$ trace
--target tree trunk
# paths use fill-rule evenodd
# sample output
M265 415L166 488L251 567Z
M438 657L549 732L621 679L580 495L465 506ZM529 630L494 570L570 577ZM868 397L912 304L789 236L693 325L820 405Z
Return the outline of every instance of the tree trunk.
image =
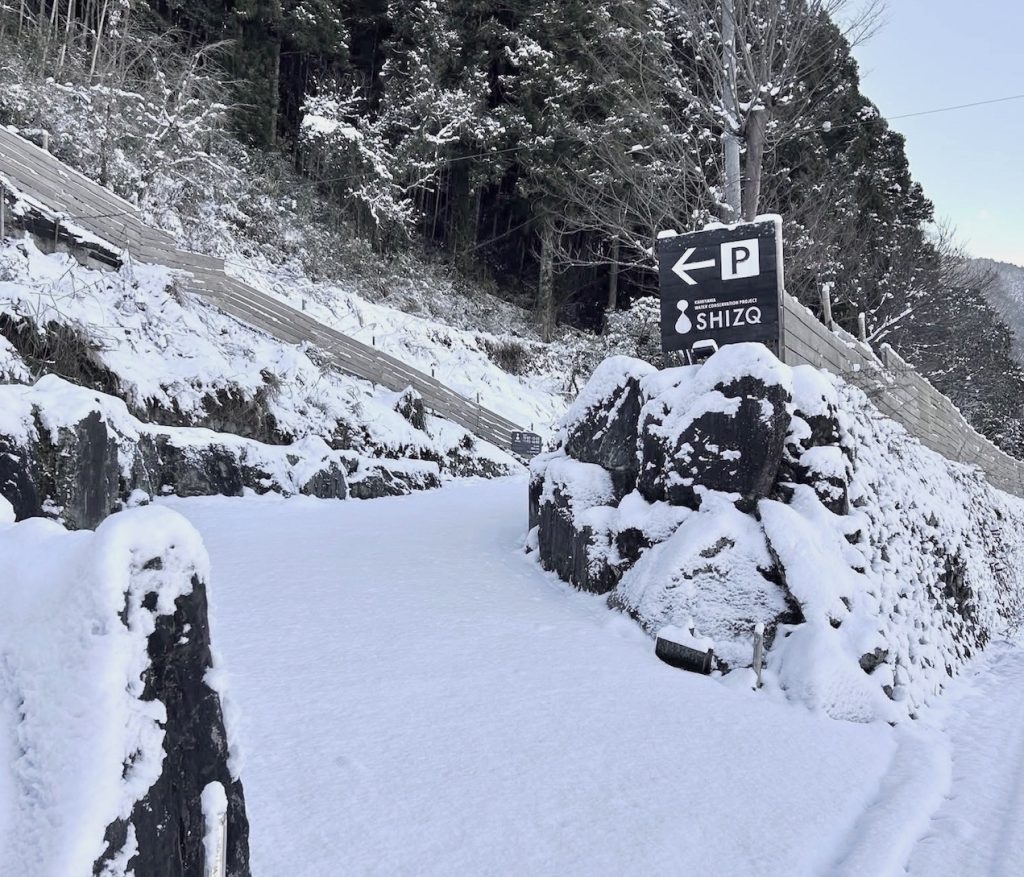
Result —
M722 135L724 172L724 203L720 211L722 220L728 224L739 220L741 209L740 148L739 136L728 126L739 123L736 95L736 60L735 37L736 28L734 0L722 0L722 62L724 74L722 101L727 116L726 129Z
M767 117L767 109L760 108L751 111L747 122L746 139L747 150L745 179L742 195L742 218L746 221L753 221L757 214L759 205L762 174L763 157Z
M612 242L608 283L608 293L605 317L605 327L607 327L609 316L616 310L618 303L618 285L619 269L620 239L617 234L613 239Z
M553 220L548 214L542 217L541 234L541 245L537 304L542 336L544 342L549 342L553 337L556 319L556 311L554 289L554 236L555 232Z
M449 163L449 201L450 209L446 231L448 250L455 264L462 272L469 268L470 254L475 243L477 214L474 203L474 193L471 186L470 162L463 159L464 151L458 146L455 151L455 160Z
M280 75L281 53L281 41L279 37L271 41L272 56L269 61L270 82L267 91L269 102L266 112L266 128L265 135L267 144L274 145L277 139L277 129L280 106Z

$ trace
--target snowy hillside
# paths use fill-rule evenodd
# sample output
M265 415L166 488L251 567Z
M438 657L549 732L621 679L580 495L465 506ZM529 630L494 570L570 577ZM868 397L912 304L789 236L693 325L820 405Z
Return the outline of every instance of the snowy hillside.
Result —
M117 273L85 269L68 256L41 254L29 237L0 250L0 309L15 321L29 320L37 330L53 323L79 333L96 363L110 375L96 375L95 380L114 379L134 410L181 423L199 424L212 415L208 409L220 393L235 398L239 405L262 403L271 419L262 424L237 422L238 431L251 430L255 437L301 438L312 433L327 437L342 429L353 433L353 440L393 452L413 442L393 415L393 395L341 374L327 377L316 363L316 350L301 351L239 324L198 300L175 293L173 275L156 267L132 265ZM382 345L404 356L417 351L424 366L439 362L466 387L477 387L483 402L496 410L545 428L564 408L561 388L550 381L528 381L506 372L488 358L483 341L474 335L362 302L360 311L350 296L341 296L339 304L351 317L338 321L342 328L378 332ZM305 290L289 287L293 299Z
M2 440L22 451L46 431L56 445L93 409L118 437L122 498L136 485L152 493L167 488L204 493L200 484L187 487L182 473L152 468L140 484L132 464L139 437L145 435L179 461L212 447L233 466L255 472L225 492L237 492L242 484L256 489L305 490L306 479L333 466L347 477L353 495L375 495L435 484L442 478L475 474L491 475L515 471L519 462L451 423L425 413L415 395L394 392L323 368L316 350L289 346L235 321L205 303L176 289L173 276L161 268L130 264L117 272L90 271L65 254L43 255L28 236L0 250L0 376L14 383L4 389ZM558 393L535 388L492 363L472 334L403 318L377 307L378 317L394 321L396 346L449 351L453 360L467 365L490 404L522 416L551 417L560 407ZM208 491L221 492L217 478L204 476ZM357 481L367 488L360 494L353 489ZM394 461L381 467L376 458Z
M1013 334L1013 353L1018 362L1024 363L1024 268L1013 264L986 259L977 259L972 261L976 268L986 274L992 273L993 281L987 292L988 300L1006 322Z

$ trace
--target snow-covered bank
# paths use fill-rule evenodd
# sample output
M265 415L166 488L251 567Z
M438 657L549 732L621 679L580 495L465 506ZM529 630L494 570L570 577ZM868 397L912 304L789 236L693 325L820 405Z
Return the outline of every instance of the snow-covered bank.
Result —
M173 273L159 267L130 263L117 272L86 269L66 254L43 255L28 236L0 248L0 334L17 341L29 362L19 364L6 341L0 348L0 377L21 375L45 367L121 396L137 416L171 425L199 425L270 441L289 441L315 435L357 451L394 456L444 456L465 430L433 437L412 429L394 410L397 393L322 367L315 349L285 344L237 321L208 304L176 290ZM318 291L319 300L308 299L310 313L368 343L378 338L380 348L447 381L457 390L513 420L545 431L564 408L560 385L550 376L533 380L509 374L489 358L486 345L503 343L497 336L480 336L359 300L337 288ZM301 308L310 290L298 284L260 284Z
M95 532L68 532L52 522L35 520L14 524L12 507L0 497L0 711L0 873L38 877L82 877L101 872L105 877L149 873L167 849L191 867L202 867L193 857L202 838L188 836L194 805L187 794L201 776L221 781L230 791L234 865L247 858L241 785L227 770L227 745L218 696L202 679L211 666L204 594L209 562L198 533L180 516L162 507L133 510L111 517ZM168 860L160 863L161 873L177 874ZM187 763L182 763L182 741L187 742Z
M654 658L652 644L629 619L607 610L601 599L567 590L523 554L525 479L456 483L431 493L348 506L303 498L240 500L209 498L166 501L196 524L209 548L218 587L211 596L240 725L255 874L324 877L338 873L396 875L459 874L612 875L650 873L821 875L869 799L875 795L895 748L890 728L833 722L768 695L742 692L667 667Z
M472 457L474 438L464 429L432 417L422 430L396 410L401 394L322 367L315 349L285 344L237 321L197 298L178 292L172 274L158 267L128 264L118 272L85 269L65 254L43 255L27 236L0 249L0 366L0 379L25 381L49 372L123 399L135 417L169 426L199 426L279 445L315 436L335 447L371 456L430 459L445 467L448 459ZM503 384L493 401L515 397L510 388Z
M719 668L749 676L755 625L766 626L768 683L832 716L867 721L915 716L978 648L1017 629L1024 618L1024 502L992 488L979 470L956 464L925 448L901 427L880 415L864 394L838 378L806 366L786 367L760 345L732 345L699 366L658 371L638 360L612 357L601 366L564 419L557 449L533 460L530 548L538 548L543 564L583 589L609 594L610 604L626 609L651 632L670 624L712 639Z
M169 274L160 268L127 265L117 273L87 270L65 255L44 256L29 237L0 249L0 493L13 503L19 517L43 514L62 517L71 526L93 527L134 492L238 495L245 490L366 498L434 487L449 477L508 474L519 469L519 461L456 425L426 412L419 396L409 388L402 394L322 368L315 351L281 343L176 290Z

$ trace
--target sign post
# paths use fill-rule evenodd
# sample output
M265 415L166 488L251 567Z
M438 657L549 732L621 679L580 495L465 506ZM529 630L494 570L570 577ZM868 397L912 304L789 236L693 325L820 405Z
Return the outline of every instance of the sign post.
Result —
M658 249L661 307L661 335L663 352L682 351L691 363L705 357L725 344L751 341L765 343L778 357L781 349L781 317L783 274L781 217L767 217L754 222L721 227L658 239Z

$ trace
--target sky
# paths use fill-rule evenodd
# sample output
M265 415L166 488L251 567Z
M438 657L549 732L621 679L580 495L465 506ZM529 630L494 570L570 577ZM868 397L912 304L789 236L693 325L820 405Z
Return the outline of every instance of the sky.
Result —
M1019 159L1024 150L1024 99L903 119L894 116L1024 93L1024 1L1012 0L887 0L882 27L870 40L854 51L861 68L862 92L875 103L894 129L904 134L912 174L935 205L936 218L951 220L960 240L972 254L1024 265L1024 167Z

